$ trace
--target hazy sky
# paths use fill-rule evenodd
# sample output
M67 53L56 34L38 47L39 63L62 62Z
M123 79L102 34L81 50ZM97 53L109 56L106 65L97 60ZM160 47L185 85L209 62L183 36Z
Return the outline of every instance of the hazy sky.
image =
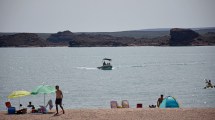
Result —
M215 27L215 0L0 0L0 32L53 32L51 33L60 31L69 30L73 32L94 32L134 30L142 29L155 28L162 28L183 27L187 28L200 27Z

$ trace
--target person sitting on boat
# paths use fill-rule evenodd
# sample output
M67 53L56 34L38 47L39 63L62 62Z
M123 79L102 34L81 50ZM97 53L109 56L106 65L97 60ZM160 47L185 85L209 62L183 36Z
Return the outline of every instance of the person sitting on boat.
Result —
M205 79L207 84L206 87L209 88L209 87L213 88L213 86L211 82L211 80L206 81L208 80L206 79Z
M106 64L104 60L103 65L104 67Z
M207 83L208 88L209 87L213 87L210 79Z

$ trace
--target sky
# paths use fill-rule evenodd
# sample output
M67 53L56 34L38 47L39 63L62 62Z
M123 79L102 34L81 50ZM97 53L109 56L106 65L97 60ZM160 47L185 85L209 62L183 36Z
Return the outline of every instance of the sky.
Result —
M60 31L70 30L72 32L110 32L132 30L148 29L159 28L187 28L210 27L215 27L215 0L0 0L0 32L26 32L49 33L54 33Z

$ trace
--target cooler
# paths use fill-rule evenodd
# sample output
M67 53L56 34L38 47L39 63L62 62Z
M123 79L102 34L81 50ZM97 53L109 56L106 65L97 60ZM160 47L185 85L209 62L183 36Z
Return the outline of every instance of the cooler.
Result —
M8 110L8 114L15 114L16 112L16 111L15 107L9 107Z

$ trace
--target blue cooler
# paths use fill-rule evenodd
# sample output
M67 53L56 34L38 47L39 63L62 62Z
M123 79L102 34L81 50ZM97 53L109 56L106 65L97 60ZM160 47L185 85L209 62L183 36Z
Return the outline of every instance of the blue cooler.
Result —
M15 114L16 112L16 111L15 107L9 107L8 110L8 114Z

